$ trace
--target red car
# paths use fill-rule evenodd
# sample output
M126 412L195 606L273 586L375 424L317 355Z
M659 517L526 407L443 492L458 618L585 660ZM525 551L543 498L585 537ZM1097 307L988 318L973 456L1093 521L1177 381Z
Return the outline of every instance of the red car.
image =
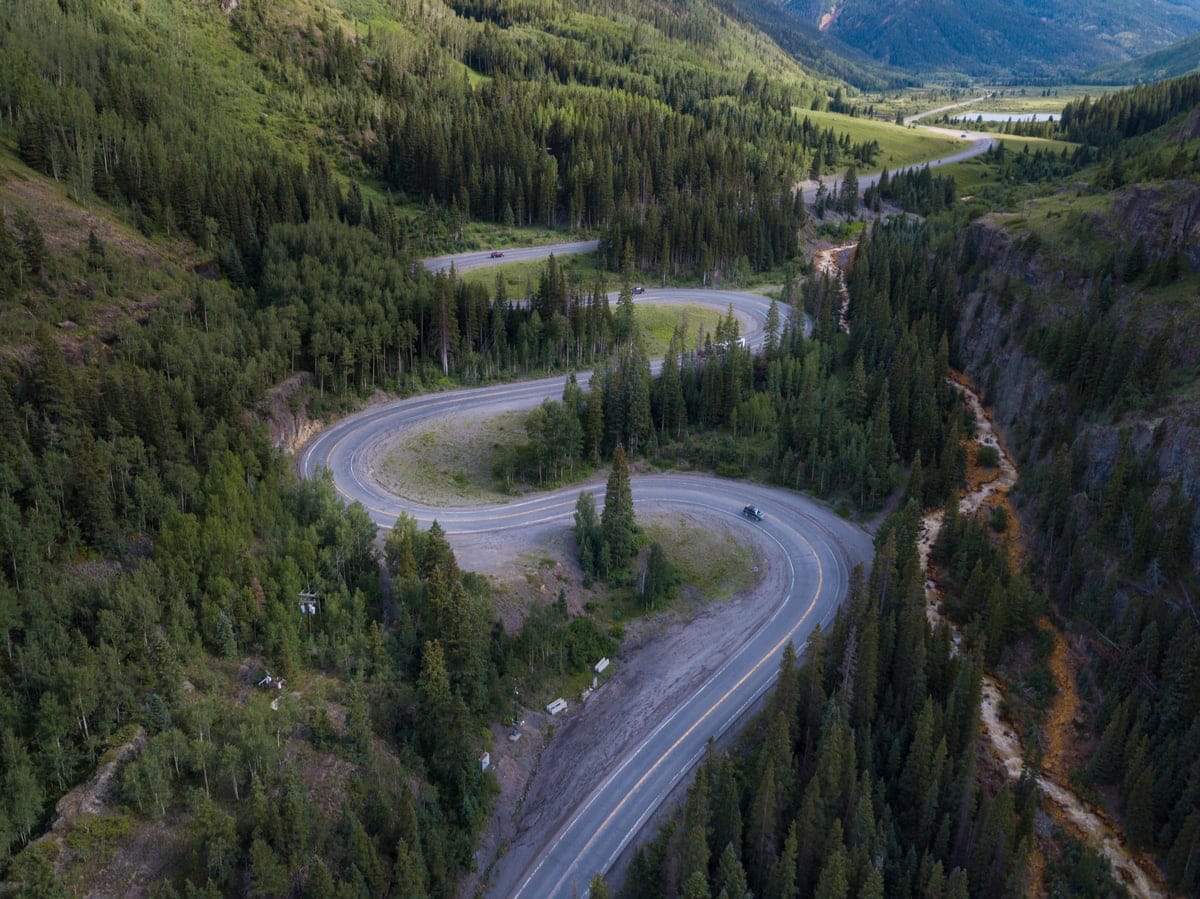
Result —
M490 258L495 259L500 258L504 255L502 251L492 251L490 254Z

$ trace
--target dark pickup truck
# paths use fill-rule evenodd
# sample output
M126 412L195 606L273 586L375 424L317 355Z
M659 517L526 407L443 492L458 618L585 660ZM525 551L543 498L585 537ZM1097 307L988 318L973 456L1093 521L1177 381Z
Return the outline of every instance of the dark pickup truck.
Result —
M746 505L741 513L749 519L757 521L762 521L764 516L761 510L757 507L753 505Z

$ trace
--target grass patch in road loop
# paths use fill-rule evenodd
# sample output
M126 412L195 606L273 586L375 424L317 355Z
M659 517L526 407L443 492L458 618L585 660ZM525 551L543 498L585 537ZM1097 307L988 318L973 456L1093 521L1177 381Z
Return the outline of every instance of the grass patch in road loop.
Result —
M761 578L761 561L749 545L736 539L733 533L724 529L709 529L698 525L685 516L672 520L657 518L643 526L647 536L661 544L670 564L680 573L681 595L706 601L724 600L755 585Z
M456 418L419 426L401 436L380 461L377 473L381 484L399 495L426 503L451 505L503 502L511 498L496 489L493 467L498 452L503 448L519 446L527 440L524 424L527 412L509 412L478 421L467 421Z

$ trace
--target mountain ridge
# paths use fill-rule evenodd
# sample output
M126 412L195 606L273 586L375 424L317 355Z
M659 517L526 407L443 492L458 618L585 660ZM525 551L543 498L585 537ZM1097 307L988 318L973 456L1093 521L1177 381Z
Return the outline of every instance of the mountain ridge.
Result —
M1200 33L1185 38L1169 46L1137 58L1121 62L1104 65L1092 71L1087 77L1088 83L1121 85L1156 81L1188 74L1200 70Z
M758 0L763 5L780 5L827 40L834 39L862 51L877 62L911 72L956 72L973 76L1026 78L1031 80L1060 79L1083 73L1105 63L1121 61L1165 47L1200 28L1200 6L1191 0L1147 0L1051 3L1046 0L981 0L968 4L952 0L920 0L880 5L858 0ZM1054 47L1054 59L1046 59L1045 48Z

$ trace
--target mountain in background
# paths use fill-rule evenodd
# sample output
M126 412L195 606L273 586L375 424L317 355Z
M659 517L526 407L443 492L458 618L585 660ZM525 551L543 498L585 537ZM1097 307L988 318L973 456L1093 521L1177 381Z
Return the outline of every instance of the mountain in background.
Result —
M926 73L961 73L975 76L1044 79L1075 77L1105 63L1129 59L1164 47L1200 30L1200 3L1195 0L1001 0L896 0L887 4L861 0L782 0L782 5L802 21L829 38L858 49L880 63L905 70ZM774 0L756 0L763 5L780 5Z
M816 26L796 15L786 6L761 0L725 0L725 8L734 16L766 34L803 67L817 73L841 80L862 90L888 90L918 85L920 81L912 74L874 60L866 53L827 34L822 34Z
M1157 51L1135 59L1105 65L1097 68L1084 79L1089 83L1122 85L1158 81L1200 71L1200 33Z

